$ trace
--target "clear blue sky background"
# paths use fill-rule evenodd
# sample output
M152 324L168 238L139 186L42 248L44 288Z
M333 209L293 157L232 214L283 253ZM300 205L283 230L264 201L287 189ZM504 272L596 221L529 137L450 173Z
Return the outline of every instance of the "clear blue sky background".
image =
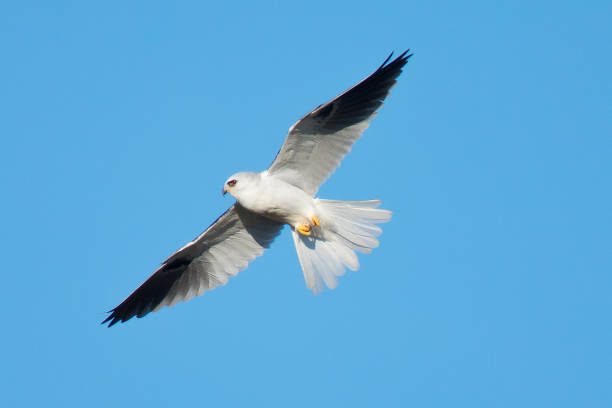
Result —
M5 2L0 15L0 138L2 308L0 406L122 407L126 406L410 407L612 407L612 276L612 80L612 6L606 1L442 2L226 2L42 2ZM415 53L376 120L319 194L337 200L379 198L394 214L373 254L361 258L362 268L343 277L337 289L314 297L305 287L290 235L285 230L270 250L228 284L188 302L109 329L100 325L106 314L143 281L164 258L205 229L233 200L219 195L224 179L237 170L264 170L276 154L291 123L372 72L392 50L400 52L410 46Z

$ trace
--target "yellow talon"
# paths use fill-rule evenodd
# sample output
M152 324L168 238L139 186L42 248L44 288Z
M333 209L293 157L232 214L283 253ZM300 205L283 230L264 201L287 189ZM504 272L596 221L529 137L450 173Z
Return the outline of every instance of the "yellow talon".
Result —
M297 231L303 235L310 236L311 234L311 228L309 225L305 224L301 224L295 229L299 230Z
M297 231L303 235L310 236L312 230L312 226L320 226L320 221L318 217L314 215L311 219L311 224L300 224L296 227Z

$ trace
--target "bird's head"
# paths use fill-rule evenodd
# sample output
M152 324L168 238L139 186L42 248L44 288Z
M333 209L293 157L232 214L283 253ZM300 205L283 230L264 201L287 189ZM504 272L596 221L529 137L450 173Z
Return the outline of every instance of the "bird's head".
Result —
M224 184L222 194L230 193L232 196L238 200L241 194L251 186L253 185L255 181L258 177L258 173L248 172L239 172L229 177Z

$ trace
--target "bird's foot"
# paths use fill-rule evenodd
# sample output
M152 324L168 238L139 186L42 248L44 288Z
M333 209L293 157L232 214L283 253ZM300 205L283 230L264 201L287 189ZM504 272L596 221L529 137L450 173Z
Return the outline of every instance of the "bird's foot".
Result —
M320 221L318 217L317 216L313 216L310 221L310 224L305 224L307 223L300 224L296 227L297 231L303 235L310 236L312 231L312 227L315 226L321 226Z
M306 236L310 236L311 234L311 229L310 225L306 224L299 224L296 229L301 234Z

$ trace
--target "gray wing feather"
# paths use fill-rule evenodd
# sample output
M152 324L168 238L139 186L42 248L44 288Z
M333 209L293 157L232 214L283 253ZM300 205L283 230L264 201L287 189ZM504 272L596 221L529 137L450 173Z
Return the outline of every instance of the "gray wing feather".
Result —
M292 126L277 156L269 168L268 172L314 195L320 186L338 166L343 157L350 151L353 144L362 134L392 88L411 54L407 55L409 49L387 65L392 55L371 75L344 93L311 111Z
M245 209L236 203L222 215L202 234L169 257L146 281L118 306L110 311L110 315L102 323L109 323L109 327L119 322L124 322L135 316L140 318L152 311L156 311L165 306L170 306L202 294L206 291L227 283L229 277L235 276L267 248L281 231L283 224L275 222Z

